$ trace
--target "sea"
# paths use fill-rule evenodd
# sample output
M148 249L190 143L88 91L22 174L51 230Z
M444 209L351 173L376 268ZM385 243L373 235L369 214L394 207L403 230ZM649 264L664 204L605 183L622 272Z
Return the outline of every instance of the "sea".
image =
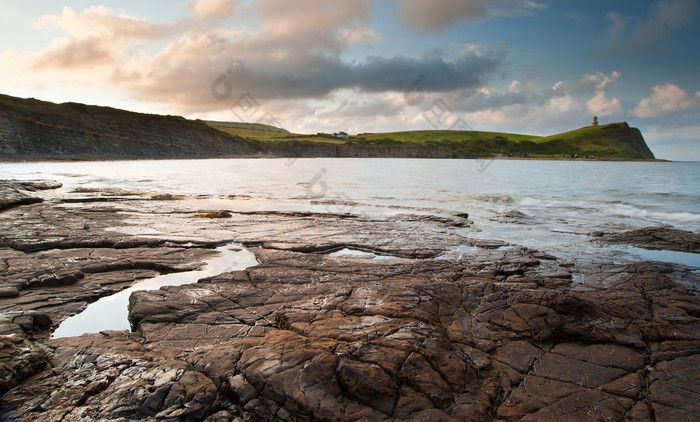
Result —
M235 159L0 163L0 178L25 180L46 179L60 181L64 187L46 195L61 195L79 188L111 188L150 193L186 195L199 203L201 209L240 211L309 211L323 213L348 213L372 217L408 213L442 214L468 213L473 226L457 229L465 236L477 239L496 240L540 250L570 261L597 259L617 262L657 260L688 265L694 273L700 271L700 254L648 250L618 245L605 245L595 241L594 231L608 233L647 227L663 227L700 232L700 162L618 162L602 161L421 159L339 158ZM249 256L236 258L242 262L251 263ZM220 271L233 269L215 266Z

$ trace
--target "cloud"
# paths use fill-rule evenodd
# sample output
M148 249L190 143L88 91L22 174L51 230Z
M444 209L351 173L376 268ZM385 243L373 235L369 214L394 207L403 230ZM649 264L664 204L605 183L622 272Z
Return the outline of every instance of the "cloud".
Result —
M399 15L406 25L421 32L432 32L440 30L462 20L478 19L498 15L506 15L530 12L547 7L544 4L528 0L435 0L431 1L417 0L400 0Z
M140 101L180 104L189 111L222 107L221 102L212 96L211 86L225 72L233 95L247 91L260 100L295 98L321 98L339 89L354 89L364 92L403 91L417 75L425 75L424 90L441 91L479 86L502 65L504 54L486 50L462 52L448 59L440 50L415 57L397 56L372 56L349 61L340 56L352 44L377 42L381 36L366 25L372 6L371 0L349 0L338 3L303 0L291 3L285 0L266 0L248 5L247 13L259 13L261 24L258 31L226 31L218 25L203 25L215 16L229 16L237 2L222 0L197 0L185 4L193 18L157 25L115 9L94 5L79 13L66 6L59 15L48 15L41 18L38 25L59 27L70 37L56 39L44 49L22 55L20 59L33 72L45 73L101 67L104 86L125 89ZM153 42L166 41L164 48L159 43L155 54Z
M371 44L379 42L382 36L371 29L365 26L359 26L357 27L349 28L341 31L340 35L340 39L343 44L349 45L353 44L364 43Z
M116 62L115 54L111 48L105 46L97 39L90 37L79 39L57 39L53 41L49 47L40 54L35 57L32 64L32 68L44 68L68 70L94 66L109 66Z
M615 71L608 73L595 71L584 74L575 81L560 80L546 87L538 87L539 78L534 78L528 81L513 81L499 90L486 87L478 90L450 92L441 95L446 104L473 127L482 130L507 131L545 135L564 131L590 124L590 120L593 115L601 116L619 116L624 112L622 102L608 93L621 76L621 72Z
M224 19L232 15L236 1L237 0L190 0L186 3L186 7L195 17L202 18L207 18Z
M512 93L518 93L520 90L520 81L516 80L512 80L508 87L508 91Z
M633 16L625 16L617 12L611 12L606 16L610 22L608 32L608 44L598 51L603 55L611 55L623 52L639 55L662 51L667 45L669 33L692 23L695 18L696 0L661 0L654 2L651 6L647 17L643 19Z
M596 90L604 90L607 86L612 84L616 82L619 78L621 76L621 72L617 71L613 71L610 75L606 75L599 71L594 71L594 72L585 74L581 79L581 83L585 85L590 85L594 86Z
M621 113L623 110L621 103L617 98L608 99L604 91L598 91L593 98L586 102L587 109L590 114L600 116L607 116Z
M67 33L80 38L93 37L108 40L125 39L157 40L169 36L181 28L177 25L163 25L153 24L143 19L126 14L124 11L108 8L104 6L91 6L78 13L68 6L64 6L60 15L46 15L41 17L36 24L37 27L54 26L58 27Z
M585 74L581 79L580 83L583 88L592 87L595 91L595 96L586 102L586 107L588 112L593 115L602 116L608 116L621 113L623 110L620 100L616 98L608 99L605 90L611 85L617 82L621 74L619 71L614 71L610 74L606 75L598 71L594 72Z
M687 99L688 95L686 91L675 85L670 83L661 85L657 85L652 88L652 95L642 99L634 109L630 111L630 115L642 118L653 118L666 116L670 114L696 106L698 101ZM699 97L697 92L695 98Z
M179 32L182 27L181 23L161 25L153 24L145 20L127 14L122 11L101 6L91 6L79 13L66 6L60 15L44 15L34 25L38 27L58 27L72 37L55 38L45 49L24 55L24 69L33 71L87 69L98 67L120 65L135 47L134 43L160 40Z
M118 82L142 101L174 102L200 110L223 108L238 96L248 93L261 102L284 99L322 99L338 90L350 89L365 93L385 92L389 91L403 93L418 75L423 75L420 89L427 92L445 92L457 89L475 89L481 86L502 66L503 57L500 53L464 55L452 60L440 56L418 57L395 56L391 57L369 56L359 61L349 62L336 55L307 52L295 54L260 54L257 39L240 41L198 34L172 41L153 59L122 68ZM212 89L219 93L212 95Z
M256 41L259 47L280 51L300 53L316 50L332 51L336 53L342 51L345 46L344 41L352 41L347 36L347 32L360 26L368 19L371 11L372 1L368 0L345 0L341 2L330 2L314 0L298 0L293 2L286 0L263 0L256 5L260 10L263 26Z
M309 0L294 1L268 0L255 4L262 20L259 32L229 31L203 28L199 19L207 19L214 13L229 13L234 2L202 0L187 4L195 18L191 21L175 22L159 27L111 9L91 7L79 14L66 7L62 15L43 18L44 24L48 22L59 26L74 36L33 55L34 68L41 66L54 69L109 65L111 70L104 73L105 84L125 89L139 101L176 104L187 112L202 112L228 106L222 100L234 101L237 95L250 94L258 101L289 99L321 99L338 90L351 89L366 93L387 92L402 93L418 75L423 75L421 89L430 92L443 92L458 89L474 89L484 84L503 64L506 52L493 52L486 49L462 50L450 58L438 49L416 56L370 56L349 62L340 55L351 44L376 41L380 36L365 25L372 4L367 0L348 0L339 4ZM138 49L140 43L158 36L164 39L174 27L180 30L154 55ZM212 92L221 86L222 92Z

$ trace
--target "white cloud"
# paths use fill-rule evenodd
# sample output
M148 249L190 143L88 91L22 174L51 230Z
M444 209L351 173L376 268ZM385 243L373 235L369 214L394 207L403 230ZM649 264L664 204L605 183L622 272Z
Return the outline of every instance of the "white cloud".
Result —
M652 88L652 95L642 99L634 109L630 111L630 115L642 118L649 118L662 117L697 105L697 101L687 100L688 95L686 91L670 82L662 85L657 85ZM695 97L698 98L698 92Z
M598 90L603 90L610 85L614 83L618 80L622 73L618 71L613 71L610 75L606 75L598 71L593 71L595 72L585 74L581 79L580 82L584 84L589 84L594 86Z
M604 91L601 90L597 92L595 96L586 103L586 106L589 113L599 116L607 116L621 113L623 110L621 103L617 98L608 99Z
M236 0L189 0L186 4L187 9L196 17L203 18L209 18L224 19L232 14L235 6Z
M568 93L570 89L568 81L557 81L553 86L551 91L555 94L560 94L562 95Z
M180 29L175 25L161 25L153 24L143 19L127 14L122 10L113 9L102 6L91 6L79 13L68 6L64 6L60 15L44 15L36 23L36 27L56 26L75 37L82 38L92 37L109 41L117 39L132 39L153 40L160 39L174 33Z
M127 14L123 11L100 6L91 6L79 13L66 5L60 15L44 15L35 23L36 27L58 27L70 36L54 38L44 49L19 55L18 59L25 71L43 72L55 70L71 71L77 69L92 69L96 67L118 66L139 50L140 43L160 40L180 32L183 27L182 23L159 25Z
M586 109L591 115L606 116L622 113L623 108L619 99L615 98L608 98L606 92L609 87L617 82L621 75L621 72L615 70L608 75L603 74L602 72L596 71L586 74L580 79L579 83L584 90L593 90L595 93L594 97L590 99L586 102Z

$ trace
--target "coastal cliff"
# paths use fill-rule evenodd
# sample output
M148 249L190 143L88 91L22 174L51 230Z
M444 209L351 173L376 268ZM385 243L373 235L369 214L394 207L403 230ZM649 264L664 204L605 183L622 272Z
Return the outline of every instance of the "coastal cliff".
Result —
M160 158L196 158L249 155L256 152L255 143L215 130L204 122L188 120L182 117L137 113L111 108L72 103L57 104L31 99L21 99L0 94L0 160L21 160L74 159L78 160Z
M73 103L56 104L34 99L22 99L0 94L0 161L147 159L186 158L276 157L361 157L427 158L589 158L623 160L655 158L639 130L623 122L587 127L547 137L490 132L466 131L423 131L361 134L340 139L328 134L304 135L290 133L283 129L257 124L188 120L183 117L138 113L111 108Z

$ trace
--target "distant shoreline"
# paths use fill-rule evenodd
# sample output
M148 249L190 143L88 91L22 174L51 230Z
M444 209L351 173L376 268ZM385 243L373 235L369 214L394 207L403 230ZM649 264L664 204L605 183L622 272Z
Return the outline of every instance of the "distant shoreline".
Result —
M79 158L55 158L57 157L30 159L26 157L0 157L0 164L5 163L36 163L45 162L49 163L72 162L91 162L114 161L155 161L178 160L199 160L222 159L300 159L317 158L350 159L354 158L365 159L409 159L422 160L426 159L445 160L480 160L519 161L561 161L584 162L672 162L675 160L657 159L616 158L612 157L578 158L552 157L482 157L464 158L442 157L341 157L319 156L274 156L262 154L257 154L253 155L248 155L220 157L215 156L209 157L169 157L161 158L139 157L101 157Z

